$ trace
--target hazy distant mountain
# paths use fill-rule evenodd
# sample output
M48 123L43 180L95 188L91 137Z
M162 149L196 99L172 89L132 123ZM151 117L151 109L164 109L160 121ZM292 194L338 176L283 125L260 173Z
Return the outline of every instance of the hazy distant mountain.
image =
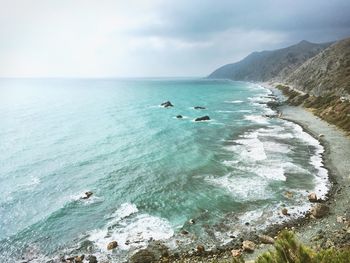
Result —
M333 93L340 95L350 94L350 38L348 38L337 42L332 45L304 63L299 67L288 77L283 82L312 95L316 95L317 96L329 93Z
M212 78L226 78L234 80L259 81L276 80L281 80L285 78L306 61L310 58L313 57L332 44L330 43L316 44L305 41L301 41L300 43L286 48L270 51L254 52L242 60L236 63L224 65L216 70L207 77Z

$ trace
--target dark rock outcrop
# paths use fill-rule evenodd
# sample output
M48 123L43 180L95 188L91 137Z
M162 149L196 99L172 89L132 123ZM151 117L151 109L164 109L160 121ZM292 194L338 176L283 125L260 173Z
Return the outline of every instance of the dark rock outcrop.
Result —
M167 101L162 103L161 102L161 106L165 107L166 108L175 106L169 101Z
M85 195L86 196L82 197L82 199L86 199L90 198L93 194L94 193L89 191L84 193Z
M177 115L176 118L181 119L184 117L181 115Z
M98 263L96 256L92 255L89 255L87 258L88 262L91 263Z
M158 241L152 241L147 247L147 248L137 251L130 256L128 262L133 263L144 263L159 262L160 259L163 258L169 257L169 249L165 245Z
M206 121L210 120L210 117L208 116L202 116L204 117L199 117L194 120L198 122L199 121Z
M130 257L129 262L132 263L152 263L156 261L156 257L154 253L151 251L147 249L143 249L141 250L140 250Z
M199 106L195 106L194 109L198 109L196 110L201 109L207 109L205 107Z
M313 207L311 209L311 214L316 218L320 218L326 216L329 212L329 208L328 206L324 204L319 203L317 204Z

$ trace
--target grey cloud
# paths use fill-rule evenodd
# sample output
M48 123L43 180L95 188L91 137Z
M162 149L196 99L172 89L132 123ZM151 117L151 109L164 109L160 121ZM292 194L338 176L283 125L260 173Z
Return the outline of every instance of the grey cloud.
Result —
M335 37L339 38L344 34L346 35L350 33L350 1L346 0L324 1L316 0L302 1L298 0L276 1L269 0L265 1L230 1L226 0L218 1L199 0L191 1L186 1L181 0L174 2L166 2L159 6L157 11L159 22L132 33L143 35L148 35L182 39L189 41L193 41L206 39L226 30L232 29L257 30L280 31L290 33L293 38L300 36L309 36L309 40L324 40L322 33L327 34L328 38Z

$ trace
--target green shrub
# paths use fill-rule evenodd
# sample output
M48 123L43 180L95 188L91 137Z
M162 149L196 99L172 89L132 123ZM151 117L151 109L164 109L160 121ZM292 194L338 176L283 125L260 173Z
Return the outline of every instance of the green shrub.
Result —
M265 253L259 256L255 262L256 263L350 263L350 249L330 249L315 251L308 247L298 242L295 238L293 233L289 231L284 231L280 233L280 234L274 246L274 250Z

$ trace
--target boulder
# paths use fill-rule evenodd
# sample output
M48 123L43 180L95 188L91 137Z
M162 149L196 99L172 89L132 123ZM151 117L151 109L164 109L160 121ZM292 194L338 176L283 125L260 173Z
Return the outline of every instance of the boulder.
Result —
M82 263L85 257L86 256L82 255L80 256L76 256L74 259L75 263Z
M203 245L198 245L197 247L197 251L200 255L201 254L205 252L205 249Z
M254 242L248 240L244 240L246 241L243 241L242 247L243 251L249 252L253 252L255 250L255 246L256 246Z
M182 230L181 233L183 235L188 235L190 233L186 230Z
M143 249L138 251L133 255L131 256L128 262L133 263L149 263L156 262L157 259L154 253L147 249Z
M316 193L313 192L308 195L308 200L311 202L317 202L318 200Z
M267 235L259 235L259 239L261 243L266 244L274 244L275 240L271 237Z
M108 250L112 250L118 246L118 245L117 241L113 241L109 243L108 242L107 249Z
M198 109L196 110L201 109L207 109L205 107L199 106L195 106L194 109Z
M88 262L91 263L98 263L96 256L92 255L89 255L87 258Z
M196 121L205 121L210 120L210 117L208 116L201 116L203 117L199 117L194 120Z
M86 196L82 197L82 199L86 199L90 198L93 194L93 192L88 191L84 193L85 195Z
M293 192L288 191L287 190L284 194L285 197L289 199L292 199L293 197Z
M281 211L282 214L286 216L287 216L291 215L288 213L288 209L287 208L283 208Z
M180 119L184 117L182 115L178 115L177 114L176 118Z
M311 208L311 214L316 218L320 218L328 214L329 212L329 208L328 206L324 204L319 203L317 204Z
M191 224L195 224L195 220L194 219L190 219L189 222Z
M236 257L240 257L242 255L242 251L238 249L235 249L231 250L231 252L232 256L236 258Z
M161 103L161 107L162 106L166 108L169 107L173 107L174 106L170 101L166 101L166 102Z

